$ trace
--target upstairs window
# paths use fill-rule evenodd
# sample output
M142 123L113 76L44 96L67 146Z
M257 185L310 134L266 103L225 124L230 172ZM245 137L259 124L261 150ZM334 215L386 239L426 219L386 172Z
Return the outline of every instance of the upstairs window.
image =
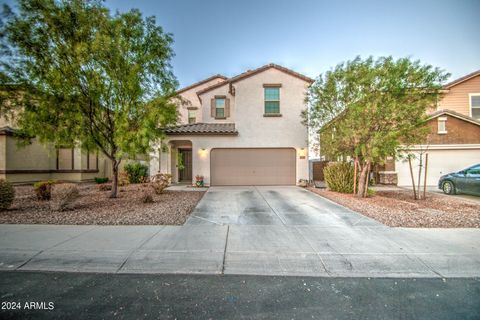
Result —
M225 98L215 98L215 118L225 118Z
M264 108L264 112L266 115L273 114L280 114L280 88L278 87L265 87L264 90L264 97L265 101Z
M194 110L188 110L188 123L191 124L195 123L196 121L196 111Z
M446 125L447 117L439 117L438 120L438 134L446 134L447 132Z
M480 93L478 94L470 94L470 101L471 113L471 117L480 120Z

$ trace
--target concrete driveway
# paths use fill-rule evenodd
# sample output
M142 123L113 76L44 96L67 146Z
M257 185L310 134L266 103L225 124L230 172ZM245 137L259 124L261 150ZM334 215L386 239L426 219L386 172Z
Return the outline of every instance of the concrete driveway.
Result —
M248 186L246 187L211 187L199 203L192 213L186 224L191 225L205 224L230 225L292 225L299 226L304 225L313 226L336 227L361 226L382 226L382 224L366 217L299 187L281 186Z

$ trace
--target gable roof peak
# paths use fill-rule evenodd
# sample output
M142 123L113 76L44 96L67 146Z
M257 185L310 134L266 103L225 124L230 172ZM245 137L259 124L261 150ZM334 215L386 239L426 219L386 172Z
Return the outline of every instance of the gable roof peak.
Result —
M480 76L480 69L466 75L456 79L448 83L443 86L444 89L448 89L466 81L477 76Z
M204 84L210 81L217 79L221 79L223 80L222 82L228 79L228 78L220 74L216 74L207 78L197 82L190 85L177 90L177 94L179 94L186 91L196 87Z
M197 92L197 96L207 92L226 84L231 84L262 72L271 68L274 68L278 70L300 79L310 84L311 84L315 81L313 79L289 69L274 63L270 63L256 69L250 70L244 72L228 79L224 81L213 85L201 90Z

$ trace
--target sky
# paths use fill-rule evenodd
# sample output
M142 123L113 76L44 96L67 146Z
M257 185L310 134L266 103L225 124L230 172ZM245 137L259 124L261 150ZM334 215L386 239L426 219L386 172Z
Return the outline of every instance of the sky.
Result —
M171 62L181 88L217 73L230 77L271 62L276 63L314 78L343 61L350 60L359 55L363 57L391 55L398 58L407 56L441 68L452 74L450 81L480 68L480 0L453 0L395 1L381 0L359 1L265 0L158 0L146 1L105 0L105 4L111 9L123 12L136 7L146 16L156 16L157 22L165 31L173 34L175 56ZM0 0L12 4L12 0Z

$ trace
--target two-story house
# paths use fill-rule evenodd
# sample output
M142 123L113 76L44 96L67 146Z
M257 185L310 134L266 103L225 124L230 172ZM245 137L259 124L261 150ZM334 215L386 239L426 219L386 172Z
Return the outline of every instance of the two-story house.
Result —
M171 173L173 182L184 182L193 183L196 175L204 176L205 185L294 185L301 179L308 179L308 136L307 129L301 122L301 111L306 108L305 97L308 87L313 83L312 79L293 71L275 64L269 64L254 70L251 70L229 79L219 75L210 78L180 90L178 95L189 103L180 105L181 125L165 129L167 137L157 145L150 158L150 172Z
M480 163L480 69L445 85L443 95L435 107L430 111L428 125L431 131L422 145L414 146L413 151L420 151L428 153L428 162L427 185L436 186L441 176L448 173L458 171L474 164ZM386 163L386 171L398 174L398 186L406 186L411 185L410 171L408 161L397 160ZM418 160L413 163L418 168Z

